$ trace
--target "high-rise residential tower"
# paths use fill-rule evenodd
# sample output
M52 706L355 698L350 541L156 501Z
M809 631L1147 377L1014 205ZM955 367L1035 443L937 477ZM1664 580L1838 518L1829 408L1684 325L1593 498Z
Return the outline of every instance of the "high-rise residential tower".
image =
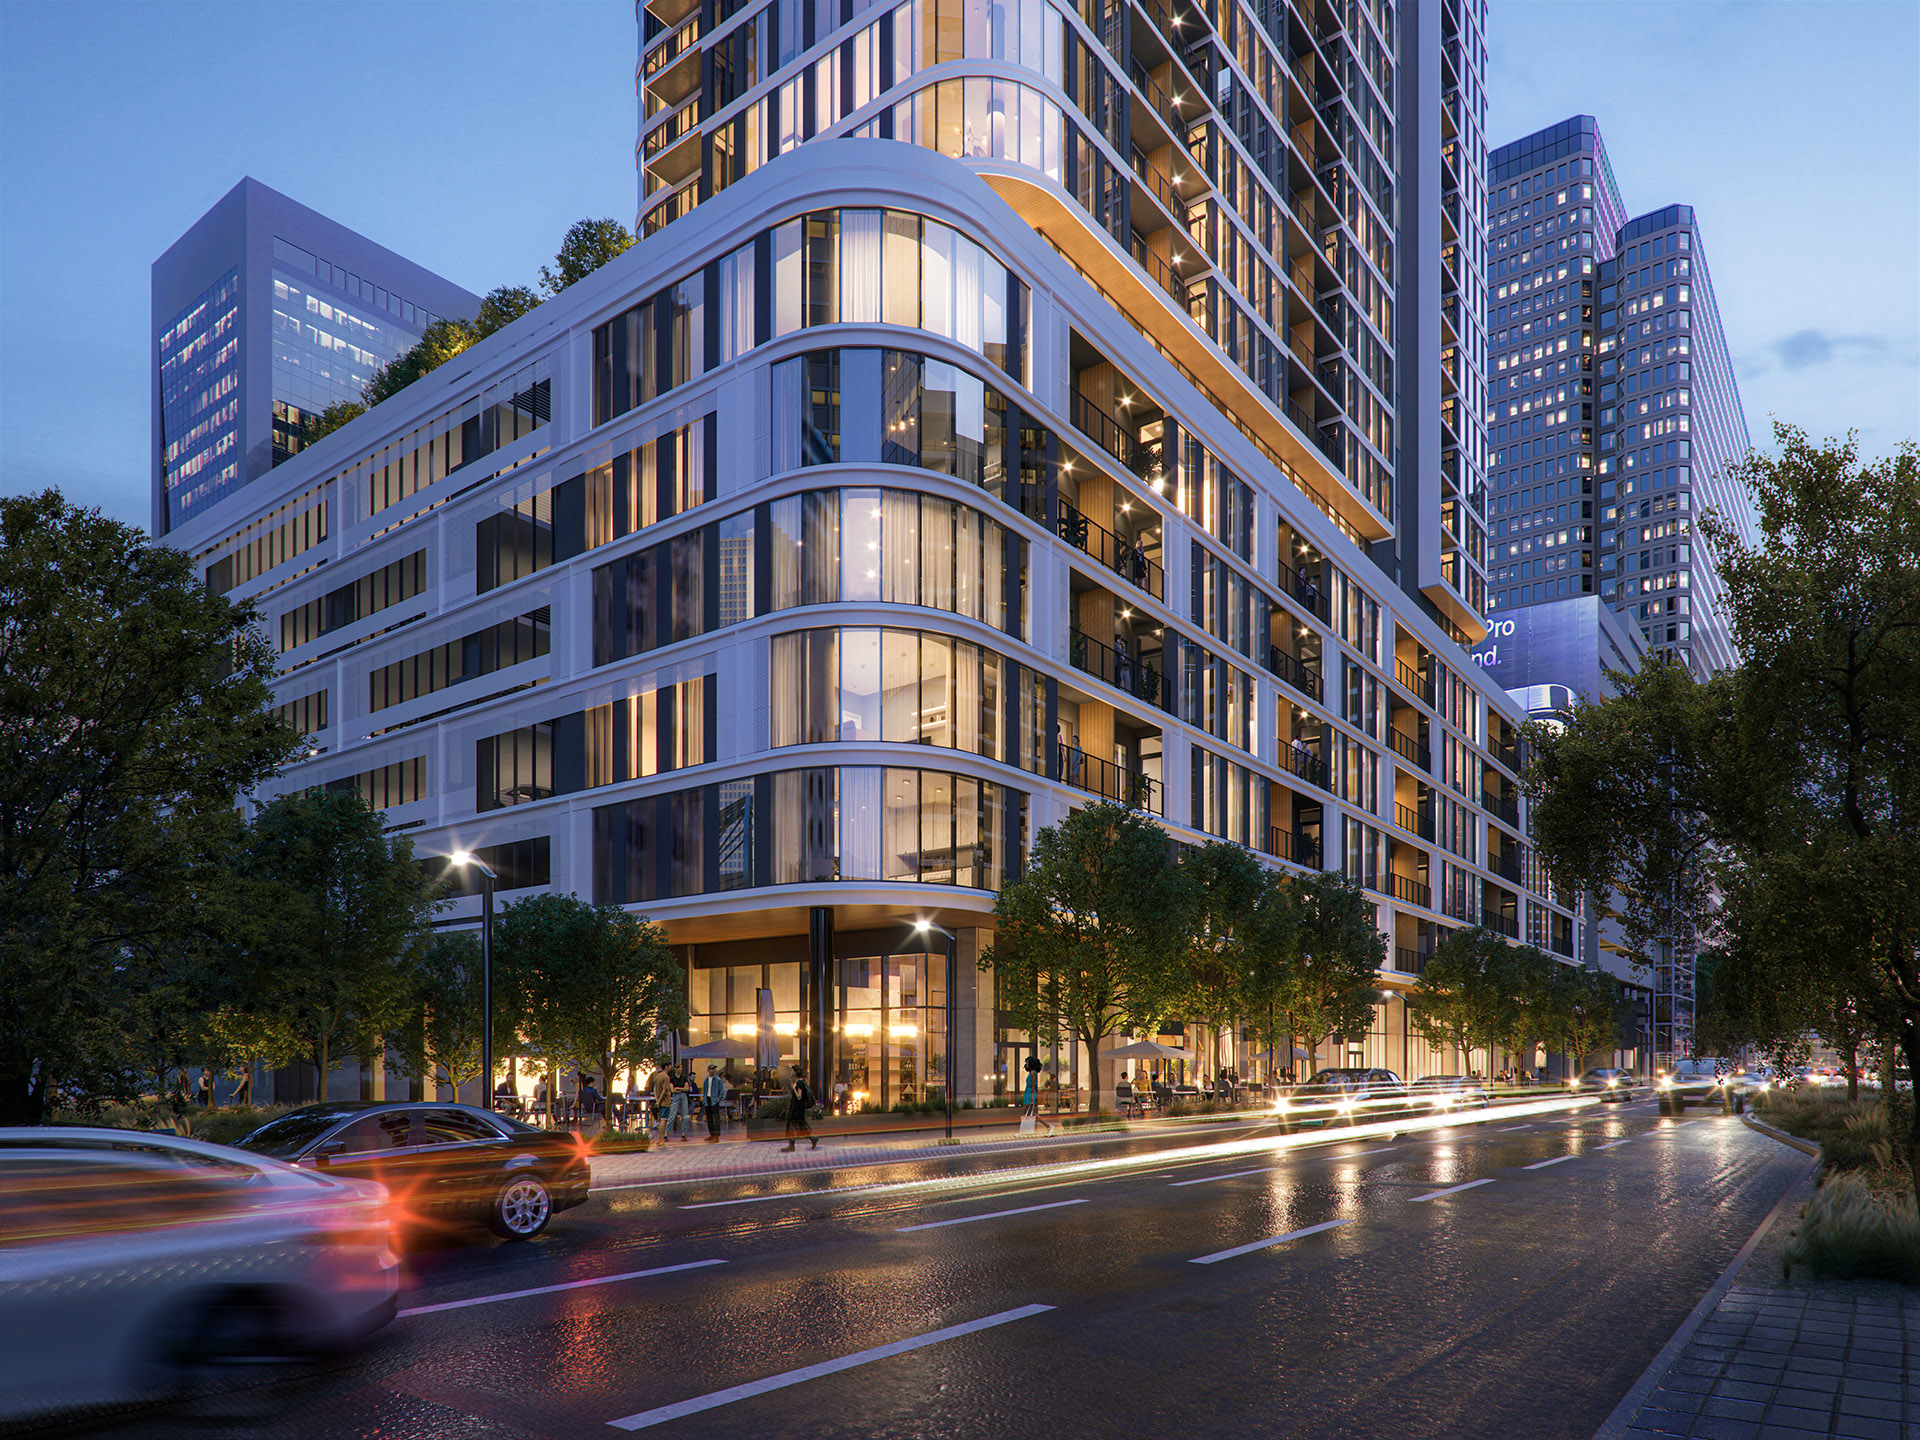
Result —
M1372 1026L1315 1056L1427 1072L1453 1062L1409 1039L1402 996L1440 936L1474 922L1575 955L1574 919L1522 847L1517 708L1462 649L1481 634L1482 432L1482 5L1254 3L777 0L722 10L658 0L642 8L641 244L292 461L183 534L217 582L261 599L285 654L280 698L320 751L280 783L358 788L427 852L480 851L516 893L547 886L641 909L663 924L687 972L693 1042L760 1040L873 1105L939 1093L951 1054L962 1097L1003 1092L1038 1046L1071 1087L1105 1061L1009 1027L978 957L993 939L992 901L1040 828L1101 797L1153 815L1179 843L1231 840L1286 868L1342 870L1370 893L1390 956ZM266 570L219 568L318 510ZM921 919L957 936L952 990L940 950Z
M1697 529L1698 516L1711 507L1753 537L1750 497L1728 474L1749 448L1747 431L1692 208L1676 205L1628 220L1596 120L1582 114L1495 150L1492 157L1492 242L1487 259L1492 360L1488 415L1493 447L1493 611L1596 592L1640 629L1650 652L1672 651L1700 676L1733 663L1716 574Z
M477 297L249 177L243 179L156 261L152 269L153 532L163 535L300 450L309 419L337 401L357 401L373 370L411 347L434 317L472 316Z

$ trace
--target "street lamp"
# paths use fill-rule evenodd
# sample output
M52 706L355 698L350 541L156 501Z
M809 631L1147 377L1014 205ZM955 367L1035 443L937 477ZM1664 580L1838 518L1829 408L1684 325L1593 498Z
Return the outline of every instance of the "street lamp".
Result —
M946 1033L945 1136L950 1141L953 1137L954 1092L956 1085L956 993L955 937L953 933L929 920L922 919L914 923L914 930L923 937L933 932L942 935L946 942Z
M482 1004L483 1014L482 1055L483 1077L481 1109L493 1110L493 1047L492 1026L493 1012L491 974L494 885L499 876L492 866L470 851L460 850L452 853L449 858L454 865L464 868L471 867L479 872L481 879L482 907Z

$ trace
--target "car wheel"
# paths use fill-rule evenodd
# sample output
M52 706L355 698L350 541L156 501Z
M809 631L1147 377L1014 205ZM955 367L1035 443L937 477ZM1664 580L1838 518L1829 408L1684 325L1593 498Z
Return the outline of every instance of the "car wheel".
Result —
M175 1310L162 1321L151 1348L159 1371L168 1378L183 1379L227 1368L285 1359L291 1352L282 1307L271 1295L255 1291L237 1290L218 1293Z
M496 1193L489 1215L489 1226L496 1235L509 1240L529 1240L539 1235L546 1227L553 1210L550 1192L545 1184L536 1174L522 1173L509 1178Z
M1664 1116L1670 1116L1674 1113L1672 1100L1668 1095L1662 1094L1659 1099L1659 1115Z

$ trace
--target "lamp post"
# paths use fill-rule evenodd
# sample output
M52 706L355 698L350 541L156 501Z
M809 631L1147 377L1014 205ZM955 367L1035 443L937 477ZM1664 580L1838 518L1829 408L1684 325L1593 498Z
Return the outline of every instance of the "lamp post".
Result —
M477 870L481 878L482 910L482 1055L483 1077L481 1108L491 1111L494 1107L493 1050L492 1024L493 1013L491 974L494 885L498 878L497 873L488 863L469 851L462 850L451 853L450 860L454 865Z
M914 930L923 936L933 932L942 935L946 942L946 1033L945 1136L949 1141L953 1138L954 1093L956 1085L956 976L955 953L956 938L953 933L929 920L915 922Z

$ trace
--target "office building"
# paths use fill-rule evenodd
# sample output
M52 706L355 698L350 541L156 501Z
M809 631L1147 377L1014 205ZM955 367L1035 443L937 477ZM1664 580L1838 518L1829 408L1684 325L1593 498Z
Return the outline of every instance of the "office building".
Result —
M951 1046L963 1099L1006 1093L1035 1049L1084 1086L1095 1058L1008 1028L978 958L992 940L992 902L1040 829L1096 797L1137 806L1187 844L1226 838L1283 867L1341 869L1370 891L1391 957L1371 1030L1317 1056L1427 1073L1452 1061L1408 1039L1401 996L1442 934L1478 922L1574 955L1573 915L1523 857L1516 708L1464 653L1484 632L1479 453L1484 352L1471 303L1480 266L1482 5L1276 5L1198 10L1137 0L1088 13L1047 4L747 5L719 21L680 0L642 9L641 244L430 376L179 531L220 586L258 599L284 652L279 698L319 751L280 783L359 788L428 854L469 848L493 860L509 900L543 887L636 907L664 924L688 975L692 1043L754 1037L766 996L783 1056L881 1106L938 1092ZM924 918L958 937L953 994L939 941L913 929ZM271 565L228 563L272 542Z
M374 369L408 350L435 317L471 317L479 298L251 178L245 178L188 230L152 267L153 532L163 536L261 476L303 447L308 420L335 402L357 400Z
M1712 507L1754 538L1750 498L1728 472L1747 452L1749 441L1693 210L1675 205L1628 220L1596 120L1581 114L1494 150L1491 162L1491 243L1487 258L1492 356L1488 418L1492 434L1492 610L1502 612L1582 594L1599 594L1639 628L1650 650L1675 653L1700 677L1733 663L1717 574L1696 526L1701 512Z

